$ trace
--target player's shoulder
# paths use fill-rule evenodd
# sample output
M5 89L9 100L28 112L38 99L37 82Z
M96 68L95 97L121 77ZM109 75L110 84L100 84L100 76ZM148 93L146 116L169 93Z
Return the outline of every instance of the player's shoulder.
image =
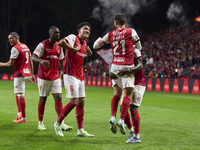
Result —
M136 29L130 28L123 28L128 32L134 32L135 30Z
M42 43L41 44L45 45L50 43L49 40L50 39L45 39L47 40L44 40L38 44Z
M66 37L71 38L77 38L77 35L73 34L70 34Z
M77 39L79 37L74 34L69 34L69 35L63 38L64 39L68 41L73 41Z
M19 43L15 45L14 48L19 49L17 50L24 49L29 49L27 45L23 43Z

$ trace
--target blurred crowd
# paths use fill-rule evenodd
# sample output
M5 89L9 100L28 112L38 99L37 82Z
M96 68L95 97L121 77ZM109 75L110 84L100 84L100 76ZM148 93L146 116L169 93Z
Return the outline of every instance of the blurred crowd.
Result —
M190 68L190 78L200 78L200 66L199 68L200 60L200 22L187 22L178 26L173 26L169 28L165 29L165 31L161 32L156 32L152 34L147 35L145 40L141 42L143 47L142 52L142 56L144 68L144 72L146 76L151 77L160 77L158 78L167 77L182 77L185 68ZM101 75L104 76L108 75L109 67L101 57L84 65L84 75L93 75L97 76Z
M94 60L89 62L83 66L84 74L85 75L100 76L101 76L105 77L109 75L109 65L99 56L98 58Z
M190 77L196 77L192 74L199 74L200 72L200 68L199 70L198 65L200 62L200 23L198 22L187 22L187 23L177 26L168 28L163 32L157 32L153 34L147 35L146 39L143 43L143 51L142 49L143 57L144 71L147 76L149 75L149 72L153 72L154 77L181 77L183 73L184 68L191 67L191 72Z

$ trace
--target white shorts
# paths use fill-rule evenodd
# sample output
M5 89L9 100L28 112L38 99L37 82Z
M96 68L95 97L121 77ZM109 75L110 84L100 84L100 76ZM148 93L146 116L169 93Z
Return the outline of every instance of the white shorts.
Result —
M16 96L25 96L25 84L29 81L29 77L14 77L14 93L18 95Z
M131 95L132 98L130 104L132 104L136 106L140 107L141 103L142 103L142 99L146 88L146 86L139 85L135 85L135 87L132 92L132 97ZM121 101L120 106L122 104L123 100L123 93L121 97Z
M75 76L69 76L71 75L64 74L63 76L65 88L66 90L66 97L71 98L78 98L85 97L85 89L84 80L80 80L74 77Z
M116 84L122 89L129 87L134 87L134 83L135 79L134 74L130 74L128 75L124 75L126 76L119 77L116 79L112 79L112 87ZM119 71L120 70L128 68L130 68L134 67L134 65L130 66L114 65L112 64L110 71L111 72L115 74L116 75Z
M60 78L59 78L55 80L49 81L50 80L45 80L38 78L37 82L39 91L39 96L49 96L50 90L52 94L57 93L62 93L62 89L61 82Z

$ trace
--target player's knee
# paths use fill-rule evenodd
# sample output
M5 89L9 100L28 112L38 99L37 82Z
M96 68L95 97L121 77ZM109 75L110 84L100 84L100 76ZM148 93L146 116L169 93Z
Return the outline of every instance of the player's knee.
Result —
M53 94L54 100L57 101L62 101L62 97L61 93L55 93L57 94Z
M74 104L72 105L77 105L78 103L78 98L70 98L70 103Z
M40 97L40 100L38 100L42 103L46 103L46 101L47 97Z
M130 111L134 111L138 110L138 106L131 104L130 105Z
M78 101L78 105L84 105L85 101L85 98L79 98Z

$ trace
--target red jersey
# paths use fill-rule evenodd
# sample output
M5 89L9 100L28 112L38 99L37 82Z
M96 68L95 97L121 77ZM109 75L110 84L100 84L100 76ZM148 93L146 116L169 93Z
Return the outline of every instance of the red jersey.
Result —
M146 86L146 82L144 73L143 68L142 69L134 74L135 78L135 85L139 85Z
M135 82L134 85L139 85L146 86L146 82L144 73L143 68L142 69L134 74L135 78ZM134 49L135 59L137 59L141 58L141 53L138 49Z
M83 80L83 69L82 67L86 50L86 41L85 41L82 43L79 38L79 37L73 34L70 34L70 35L64 38L72 47L76 47L80 45L81 47L79 51L78 52L74 52L67 49L66 49L64 65L63 70L63 74L67 74L68 75L73 76L78 79L81 80Z
M15 60L14 69L14 77L21 77L26 76L26 77L31 75L30 70L30 56L31 58L30 50L26 45L22 43L19 43L15 45L11 50L11 54L10 59L14 59Z
M112 64L119 65L133 65L134 63L134 54L133 47L134 43L138 42L140 40L135 30L131 28L123 28L119 29L120 28L116 29L107 33L102 39L106 44L111 43L113 57Z
M50 62L50 67L45 67L41 64L39 62L38 72L38 76L40 79L49 80L54 80L59 78L59 70L58 68L59 64L59 60L62 60L64 57L63 49L59 46L58 47L57 41L53 46L50 42L49 39L48 39L38 44L38 45L34 51L33 54L42 59L47 60Z

